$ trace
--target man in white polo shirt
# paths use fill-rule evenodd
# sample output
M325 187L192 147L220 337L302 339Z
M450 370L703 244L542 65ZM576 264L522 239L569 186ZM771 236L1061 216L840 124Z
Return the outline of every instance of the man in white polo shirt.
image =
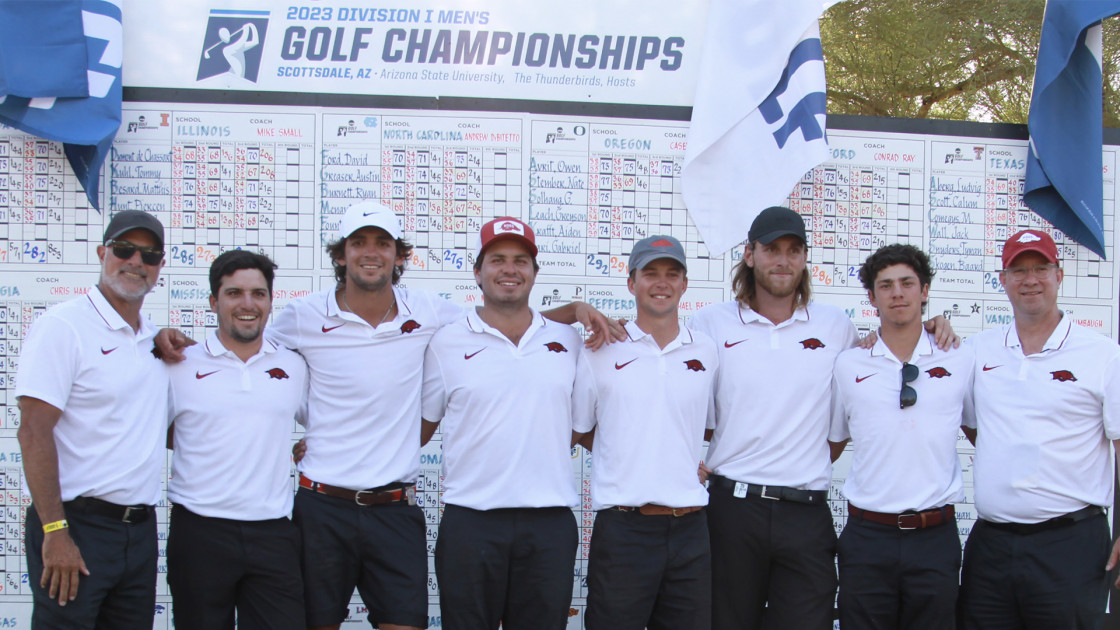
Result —
M637 320L627 325L629 340L579 355L574 398L574 430L586 435L580 441L593 452L591 499L597 514L590 546L586 624L587 630L709 629L711 610L711 571L708 529L704 509L709 495L697 477L706 420L712 409L718 359L713 339L679 324L678 304L688 285L684 248L675 237L656 235L637 242L630 255L628 288L637 302Z
M173 598L175 627L181 630L233 630L235 612L240 629L301 630L305 627L302 582L300 578L299 533L291 521L292 501L290 446L294 420L302 420L306 402L307 368L301 356L262 337L271 308L275 264L263 255L244 250L230 250L217 257L210 267L211 309L217 314L218 328L204 342L186 349L186 360L170 367L169 413L174 449L167 494L173 504L167 548L168 582Z
M926 255L913 245L892 244L879 249L863 263L858 276L881 320L877 341L872 349L856 348L846 350L837 358L833 376L833 408L829 438L836 456L850 439L855 450L843 491L849 502L848 519L838 544L840 625L846 630L893 628L953 630L962 553L953 504L965 498L957 444L966 405L971 404L973 354L969 347L941 351L921 322L934 272Z
M715 473L710 477L708 519L711 538L713 576L713 629L763 628L813 630L832 629L836 585L835 554L836 536L826 494L832 474L827 440L833 364L837 355L857 343L856 329L841 308L810 301L806 235L802 216L788 208L772 207L763 211L752 224L743 260L736 267L732 287L737 300L704 308L691 319L689 327L712 336L718 346L720 370L717 376L715 418L708 424L711 440L706 463Z
M982 332L969 340L975 350L975 418L969 418L975 445L974 478L975 504L979 516L965 547L960 599L961 626L966 629L1039 628L1100 629L1108 596L1107 571L1116 565L1120 544L1109 554L1110 538L1105 509L1113 503L1114 466L1110 460L1109 442L1120 448L1120 349L1115 342L1079 326L1056 303L1063 275L1055 242L1042 230L1025 230L1011 236L1003 246L1000 279L1013 309L1012 323Z
M571 463L573 382L582 340L573 328L546 320L527 303L538 269L533 230L515 217L501 217L483 225L474 274L484 296L484 305L436 333L429 345L424 364L423 411L427 436L442 422L444 509L435 555L443 628L453 630L517 630L560 630L566 626L572 591L572 573L579 534L572 509L578 502Z
M338 280L335 287L290 302L267 329L265 336L304 355L309 371L307 429L293 516L301 534L307 625L314 629L337 629L345 618L355 585L368 610L368 621L384 630L426 627L428 618L426 530L422 511L415 503L414 485L419 475L421 439L420 401L425 349L436 330L463 317L464 310L434 293L397 286L412 250L392 210L373 201L351 205L339 223L338 239L326 245ZM581 322L592 334L587 343L592 348L622 335L605 316L580 301L543 313L546 317L567 323ZM181 359L180 347L192 343L180 331L164 330L156 342L169 361Z
M168 379L164 365L152 355L155 327L140 313L145 295L155 286L163 263L164 229L155 216L139 211L123 211L111 218L97 251L101 266L100 280L87 294L49 309L32 326L23 345L15 390L22 419L18 433L27 483L33 502L26 515L26 547L28 574L34 601L31 624L36 628L102 628L150 630L154 620L157 543L154 504L159 501L165 438Z
M831 398L832 371L837 354L857 343L857 332L841 308L812 302L805 225L799 213L777 205L762 211L752 224L743 258L734 271L732 287L736 300L704 308L691 319L689 327L712 336L720 353L714 422L709 422L708 464L713 470L707 514L711 539L713 574L713 628L720 630L747 628L831 630L837 582L835 563L836 536L827 500L831 469L828 435ZM950 343L955 335L944 325L934 333L940 343Z

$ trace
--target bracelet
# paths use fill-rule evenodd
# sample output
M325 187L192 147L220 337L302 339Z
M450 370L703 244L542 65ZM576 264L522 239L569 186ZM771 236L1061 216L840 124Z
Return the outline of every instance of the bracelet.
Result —
M45 524L42 527L44 533L49 533L63 529L68 528L68 522L65 518L57 521Z

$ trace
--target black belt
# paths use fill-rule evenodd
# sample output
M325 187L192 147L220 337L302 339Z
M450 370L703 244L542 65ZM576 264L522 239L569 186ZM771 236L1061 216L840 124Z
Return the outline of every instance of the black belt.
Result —
M782 500L814 505L822 505L826 503L828 498L828 492L821 490L805 490L780 486L747 484L746 495L771 500ZM733 491L739 482L719 475L711 474L709 478L710 486Z
M123 506L95 498L80 496L71 501L64 502L64 507L109 518L129 524L138 524L144 522L150 517L154 510L154 506L144 505Z
M1023 535L1027 535L1058 528L1070 526L1087 519L1104 514L1104 509L1099 506L1092 505L1073 512L1036 523L1010 523L982 520L985 526L989 526L996 529Z

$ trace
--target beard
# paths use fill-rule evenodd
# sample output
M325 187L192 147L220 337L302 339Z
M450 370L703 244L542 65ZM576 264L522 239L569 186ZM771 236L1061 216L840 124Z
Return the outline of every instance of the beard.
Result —
M139 273L143 274L143 279L132 280L126 279L121 275L126 269L122 269L111 275L102 270L100 280L102 284L110 289L120 297L125 300L131 301L140 300L152 290L154 283L149 274Z

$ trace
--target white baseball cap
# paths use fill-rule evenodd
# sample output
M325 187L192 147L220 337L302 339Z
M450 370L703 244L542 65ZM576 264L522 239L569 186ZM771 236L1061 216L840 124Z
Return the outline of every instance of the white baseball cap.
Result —
M402 235L402 229L399 221L392 209L377 202L366 201L355 204L349 207L340 222L338 234L339 239L346 239L356 231L364 227L375 227L383 229L394 239L400 239Z

